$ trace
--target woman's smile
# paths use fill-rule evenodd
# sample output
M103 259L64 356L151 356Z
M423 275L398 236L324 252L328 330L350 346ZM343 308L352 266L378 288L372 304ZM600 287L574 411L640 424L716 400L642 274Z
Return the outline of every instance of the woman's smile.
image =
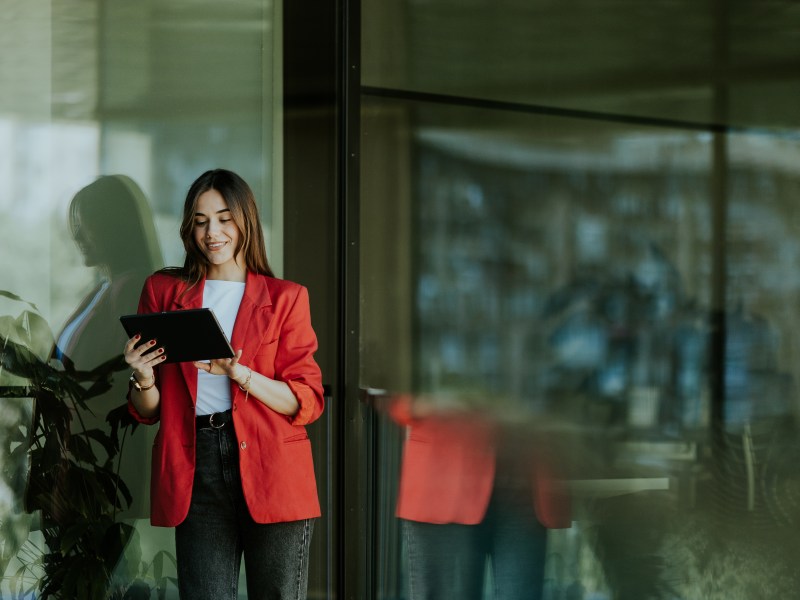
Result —
M194 216L194 239L197 246L203 253L210 264L207 275L211 279L222 279L238 281L244 280L244 266L240 264L242 256L236 256L241 235L238 227L234 221L229 208L223 197L217 190L211 189L200 195L197 200Z
M228 242L224 241L217 241L213 242L207 241L206 244L206 248L211 252L215 252L222 249Z

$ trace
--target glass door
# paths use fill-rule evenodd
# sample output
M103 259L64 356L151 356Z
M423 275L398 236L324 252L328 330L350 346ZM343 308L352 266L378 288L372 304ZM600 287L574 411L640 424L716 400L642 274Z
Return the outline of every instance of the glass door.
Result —
M642 11L587 5L568 14L554 5L509 2L502 6L441 2L362 2L362 46L359 214L359 382L372 409L371 468L372 593L378 598L573 598L722 597L740 593L781 596L798 583L792 564L798 548L784 530L798 515L790 490L797 480L787 467L796 453L795 297L796 175L784 158L798 156L798 124L775 95L755 96L756 88L797 89L797 77L782 77L774 55L756 42L755 25L775 33L776 47L787 42L774 14L760 13L754 3L688 13L672 4ZM760 68L760 81L725 69L732 58ZM661 44L642 44L644 30Z

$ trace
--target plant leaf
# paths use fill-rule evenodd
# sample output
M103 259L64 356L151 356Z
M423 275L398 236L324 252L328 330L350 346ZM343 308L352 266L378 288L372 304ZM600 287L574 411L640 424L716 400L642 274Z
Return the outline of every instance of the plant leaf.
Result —
M24 343L41 359L45 361L49 357L55 345L55 339L48 323L41 315L35 312L25 311L16 319L25 333Z
M60 551L62 555L66 557L73 549L80 539L83 534L87 531L89 524L86 520L79 520L65 530L61 536Z
M40 311L34 304L24 300L17 295L10 292L4 290L0 290L0 296L8 298L14 301L20 302L25 304L29 306L38 312Z

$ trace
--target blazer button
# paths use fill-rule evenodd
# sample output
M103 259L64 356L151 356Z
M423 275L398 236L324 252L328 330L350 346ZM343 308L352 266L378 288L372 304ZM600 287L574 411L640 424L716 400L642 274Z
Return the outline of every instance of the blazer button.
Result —
M240 447L242 450L246 449L247 445L245 441L243 441L240 443Z

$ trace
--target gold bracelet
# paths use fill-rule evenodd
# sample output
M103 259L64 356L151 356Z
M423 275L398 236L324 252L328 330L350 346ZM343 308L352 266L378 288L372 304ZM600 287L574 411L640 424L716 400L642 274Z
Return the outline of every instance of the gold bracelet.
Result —
M244 383L245 384L241 384L237 383L242 391L246 391L249 389L249 385L251 380L252 372L252 368L251 370L248 366L248 374Z
M249 390L252 373L252 369L248 367L248 374L244 384L240 384L237 382L239 389L246 392L245 401L247 401L249 397Z

